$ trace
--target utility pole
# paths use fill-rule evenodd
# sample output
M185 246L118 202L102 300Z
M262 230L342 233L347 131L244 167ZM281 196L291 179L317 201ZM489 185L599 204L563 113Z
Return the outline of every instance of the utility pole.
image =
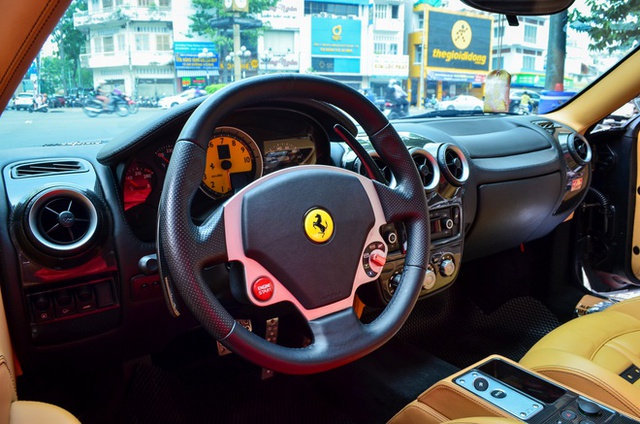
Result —
M240 28L240 24L234 20L233 27L233 39L234 51L235 53L233 58L234 64L234 81L241 81L241 57L240 53L241 49Z
M566 44L567 36L566 32L568 27L568 14L566 10L557 14L551 15L549 23L549 35L547 52L545 90L564 91L564 71L566 52Z

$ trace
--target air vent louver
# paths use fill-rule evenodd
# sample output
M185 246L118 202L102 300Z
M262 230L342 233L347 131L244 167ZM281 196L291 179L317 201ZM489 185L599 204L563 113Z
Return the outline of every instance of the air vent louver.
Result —
M70 160L66 161L47 161L24 163L17 166L12 169L12 178L23 178L39 176L46 176L56 174L66 174L86 172L88 169L86 165L81 162L74 160Z
M28 222L26 231L34 246L49 253L55 252L62 255L69 254L75 254L86 249L93 240L99 227L99 214L94 204L85 194L74 189L50 189L35 196L29 206L26 217Z
M555 129L559 127L553 122L551 121L535 121L534 124L540 127L547 132L552 135L556 134L555 133Z
M380 170L386 181L390 183L392 179L392 175L391 171L384 161L376 154L374 152L371 156L374 163ZM370 179L370 177L367 173L366 168L362 164L359 158L356 165L358 173Z
M460 186L465 183L469 176L469 164L463 152L456 146L449 144L441 145L438 151L438 162L442 172L448 182L455 186Z
M578 134L575 133L570 135L567 141L568 145L569 152L571 156L579 165L583 166L590 162L592 157L592 151L590 146L585 138Z
M429 153L422 149L413 149L411 152L412 159L416 165L419 175L423 183L425 190L430 191L436 188L440 179L440 172L436 159Z

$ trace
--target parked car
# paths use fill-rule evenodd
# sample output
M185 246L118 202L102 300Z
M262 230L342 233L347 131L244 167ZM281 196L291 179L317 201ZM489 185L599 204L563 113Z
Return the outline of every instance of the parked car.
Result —
M13 104L13 108L16 110L29 110L33 106L34 100L34 94L31 92L22 92L17 95L14 99Z
M459 110L463 111L470 110L474 110L479 111L483 110L483 101L473 96L467 95L458 95L448 100L444 100L437 103L436 106L437 110Z
M203 89L190 88L186 90L179 94L172 96L168 96L160 99L158 103L159 107L166 109L174 107L187 102L188 101L201 96L205 94Z
M164 111L148 110L123 120L111 116L89 121L80 111L40 114L4 113L0 120L0 415L5 423L165 424L279 424L534 423L640 423L640 285L639 118L594 132L601 121L640 93L640 47L628 43L612 69L584 66L592 81L552 112L537 116L433 111L391 122L352 86L362 77L354 72L381 63L393 64L393 75L413 65L404 54L394 60L374 54L368 11L374 14L370 25L389 29L396 2L373 6L308 7L306 11L361 13L353 19L298 14L303 23L320 22L319 48L338 57L322 62L328 78L313 72L270 74L234 82L213 94ZM446 9L429 39L447 44L428 61L460 58L461 66L490 64L492 57L460 50L500 33L517 42L515 22L539 43L526 43L539 58L555 55L544 40L548 17L528 14L557 2L485 1L499 16L454 13L460 2L444 2L438 9L419 1L413 19ZM80 2L35 0L3 2L1 21L0 108L6 105L61 17ZM100 57L126 65L122 31L130 28L165 49L168 7L183 7L184 2L91 0L76 16L83 23L93 20L98 30L89 34L87 47L114 51ZM637 7L589 1L574 8L584 14L592 3L629 14L615 30L635 29ZM566 42L581 63L593 55L583 33ZM299 44L309 60L314 39L282 36L271 41ZM481 79L461 67L462 86ZM451 74L425 69L425 77L454 78ZM129 22L147 15L159 25ZM559 20L559 35L573 30ZM368 49L351 31L372 42Z

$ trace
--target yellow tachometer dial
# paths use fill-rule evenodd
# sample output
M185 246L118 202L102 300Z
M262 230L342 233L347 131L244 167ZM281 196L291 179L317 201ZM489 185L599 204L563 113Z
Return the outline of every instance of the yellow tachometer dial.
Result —
M202 184L203 191L212 197L217 198L230 194L235 189L240 189L262 175L262 157L254 140L247 133L232 127L218 127L209 141L206 158L206 164Z

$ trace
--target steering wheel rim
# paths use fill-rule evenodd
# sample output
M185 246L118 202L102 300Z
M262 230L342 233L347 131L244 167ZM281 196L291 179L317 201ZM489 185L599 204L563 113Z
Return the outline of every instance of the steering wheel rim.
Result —
M175 146L165 181L158 216L158 255L166 260L164 273L171 275L184 302L206 330L227 347L254 363L280 372L302 374L318 372L337 367L370 353L390 339L405 321L419 295L426 270L430 243L428 208L423 186L409 153L397 133L379 110L356 90L330 79L309 75L288 74L256 77L241 81L217 92L200 105L186 123ZM307 320L315 340L305 348L289 348L270 343L246 330L237 323L209 290L201 274L205 264L229 261L229 233L235 231L224 224L230 219L226 208L233 203L242 204L256 187L268 183L267 177L251 184L198 226L192 222L189 206L200 184L208 143L215 129L224 117L237 109L261 101L287 98L287 92L298 98L308 98L333 104L351 115L368 135L374 147L396 176L397 185L391 188L337 168L306 166L270 174L276 187L311 178L332 178L340 184L362 184L371 203L379 202L385 222L403 221L408 235L407 251L401 282L387 307L372 323L364 324L358 320L352 308L348 307ZM329 201L331 194L325 189L319 195L323 201ZM242 227L248 225L240 220Z

